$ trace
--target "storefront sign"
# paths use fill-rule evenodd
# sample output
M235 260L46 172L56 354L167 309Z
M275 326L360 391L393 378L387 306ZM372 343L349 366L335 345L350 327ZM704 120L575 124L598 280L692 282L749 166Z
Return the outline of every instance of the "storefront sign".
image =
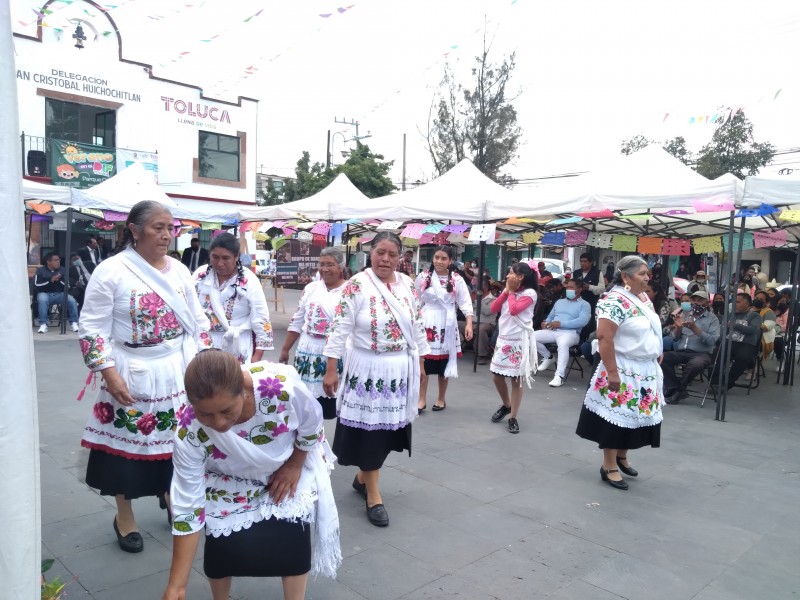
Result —
M114 149L86 144L53 139L51 143L51 149L50 160L52 184L71 187L86 188L92 187L106 180L116 174L116 159Z
M40 85L83 93L125 101L141 102L141 95L136 93L108 86L108 80L92 75L88 75L56 69L51 69L47 72L33 72L19 68L16 73L17 79L21 81L32 81Z
M308 243L297 240L290 240L276 251L276 285L281 286L294 286L303 287L313 281L318 270L319 259L321 248Z
M180 99L175 99L165 96L161 96L161 99L164 103L164 108L165 112L174 112L182 116L177 119L179 123L210 129L216 129L215 123L231 123L228 110L201 102L193 101L187 101Z

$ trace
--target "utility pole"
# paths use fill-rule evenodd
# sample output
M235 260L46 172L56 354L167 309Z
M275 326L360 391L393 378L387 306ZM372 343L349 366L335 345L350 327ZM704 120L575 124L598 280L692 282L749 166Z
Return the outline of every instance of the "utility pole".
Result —
M331 163L331 133L330 128L327 132L326 156L326 169L330 169Z
M334 119L335 123L340 124L350 125L355 127L356 132L354 137L346 141L350 141L354 140L358 142L362 139L365 139L371 137L369 130L365 136L359 136L359 130L360 122L353 119L348 120L346 119L339 120L336 116Z

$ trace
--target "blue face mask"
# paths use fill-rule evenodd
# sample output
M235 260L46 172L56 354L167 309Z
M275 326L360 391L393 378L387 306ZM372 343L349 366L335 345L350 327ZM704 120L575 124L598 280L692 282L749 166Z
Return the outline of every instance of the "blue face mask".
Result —
M687 312L691 311L692 307L692 306L691 302L681 302L681 307L682 311Z
M574 299L576 296L576 290L568 289L566 291L566 298L570 300Z

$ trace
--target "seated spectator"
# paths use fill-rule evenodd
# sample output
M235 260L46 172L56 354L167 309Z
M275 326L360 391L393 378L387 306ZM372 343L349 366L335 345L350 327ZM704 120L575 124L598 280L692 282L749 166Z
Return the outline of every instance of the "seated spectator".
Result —
M775 313L769 304L769 298L766 292L759 290L755 295L753 302L753 309L758 312L762 319L761 332L762 330L762 356L764 360L773 354L774 351L777 325L777 318Z
M695 291L691 297L691 307L689 311L681 313L673 317L673 323L670 327L673 341L673 350L664 353L661 366L664 377L664 397L667 404L676 404L688 396L687 387L696 376L712 364L714 348L720 336L720 323L709 307L708 294L704 291ZM675 369L676 365L683 365L683 373L680 380L676 377Z
M48 313L51 305L62 304L64 300L66 272L61 265L61 260L57 253L51 252L45 255L45 265L38 268L34 276L34 285L40 325L37 333L48 333ZM68 294L67 299L68 316L73 333L78 331L78 310L77 303L74 297Z
M566 286L566 298L558 300L543 324L542 329L534 332L539 355L543 358L538 370L545 370L553 364L554 359L544 344L555 343L558 348L558 357L555 377L548 383L552 387L558 387L562 385L565 377L569 356L569 348L578 344L580 340L579 336L581 329L587 325L591 316L589 303L581 298L577 290L577 283L571 279Z
M727 334L732 338L731 353L731 361L727 389L732 389L738 378L749 368L753 365L760 339L762 320L758 312L751 310L752 300L748 293L738 293L736 299L733 329ZM716 378L716 374L711 376Z
M725 298L723 294L718 293L714 295L712 305L712 310L719 320L721 324L724 318L725 302Z
M540 286L540 297L534 312L533 323L534 329L540 329L545 318L547 317L556 301L564 297L564 288L561 281L557 279L551 279L544 287Z
M546 264L542 261L537 263L537 267L539 274L539 285L543 286L553 279L553 274L546 269Z
M696 273L694 278L687 284L686 291L691 294L695 291L703 291L708 292L707 285L707 279L705 271L699 269Z

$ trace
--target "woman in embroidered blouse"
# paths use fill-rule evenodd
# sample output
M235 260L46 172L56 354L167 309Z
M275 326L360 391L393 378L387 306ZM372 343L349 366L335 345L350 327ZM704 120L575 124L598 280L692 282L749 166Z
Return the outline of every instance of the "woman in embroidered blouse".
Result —
M416 291L419 296L422 309L422 317L431 354L424 356L424 371L420 387L418 410L420 414L427 407L426 396L429 375L438 375L438 399L431 410L440 411L446 408L445 398L449 377L457 377L457 357L461 356L460 339L456 315L456 305L466 317L465 340L471 340L473 333L472 325L473 309L469 290L464 280L454 269L455 247L442 245L435 248L431 266L427 271L419 274L415 282Z
M326 396L336 395L338 419L334 441L334 451L341 465L355 465L360 469L351 485L365 498L368 521L377 526L388 526L389 520L378 486L380 470L390 451L411 451L411 424L416 416L422 357L430 352L422 323L419 304L413 283L409 277L395 271L403 248L397 234L382 231L372 239L371 267L355 275L344 287L324 352L328 359L327 371L323 381ZM344 359L343 375L340 382L336 366L339 359Z
M228 600L233 576L282 577L285 599L303 599L309 570L333 578L341 561L338 518L329 477L334 458L325 439L321 409L296 372L283 364L261 362L243 366L230 354L215 349L201 353L188 365L185 378L187 402L178 409L174 460L175 470L171 488L173 516L173 559L164 600L185 599L186 587L201 533L205 528L204 568L214 600ZM312 565L310 524L316 523L314 556Z
M498 336L490 367L495 385L502 402L491 418L492 422L499 422L509 414L508 426L509 433L520 433L517 415L521 404L524 379L530 388L530 375L538 363L535 339L533 335L532 321L537 299L538 275L528 264L518 262L512 265L507 275L505 290L492 302L491 311L500 314L498 322ZM511 381L510 395L507 380Z
M85 482L103 495L115 495L117 510L114 525L120 547L127 552L140 552L144 546L132 509L131 499L158 495L162 508L166 508L172 469L172 452L176 409L184 399L183 371L199 347L210 347L208 322L196 297L189 272L181 263L167 256L173 233L173 220L170 212L157 202L145 201L134 205L127 219L124 242L128 248L99 264L87 285L80 322L80 345L85 362L91 371L101 374L103 381L87 423L81 444L91 450Z
M603 464L601 468L601 479L616 489L627 490L629 485L622 479L619 470L632 478L639 474L628 462L628 451L646 446L659 447L663 398L663 378L660 363L662 353L661 322L645 293L648 282L647 262L637 256L627 256L619 261L612 289L599 300L596 310L598 323L597 336L601 361L593 376L582 407L576 433L581 437L596 442L603 451Z
M214 238L209 249L210 262L196 271L193 275L198 296L209 321L213 346L234 354L242 364L261 361L265 350L273 350L273 335L268 308L262 287L256 275L248 269L244 269L239 258L239 240L229 233L222 233ZM255 349L252 341L255 334Z
M290 351L296 340L300 340L295 356L294 365L302 380L321 404L324 419L332 419L336 417L336 396L327 397L323 389L322 382L326 371L327 359L323 353L328 333L334 317L334 310L338 303L345 283L343 276L345 257L340 248L328 247L320 251L319 270L321 280L312 282L305 287L296 312L289 326L286 338L278 361L287 365ZM341 376L342 362L338 361L337 370Z

